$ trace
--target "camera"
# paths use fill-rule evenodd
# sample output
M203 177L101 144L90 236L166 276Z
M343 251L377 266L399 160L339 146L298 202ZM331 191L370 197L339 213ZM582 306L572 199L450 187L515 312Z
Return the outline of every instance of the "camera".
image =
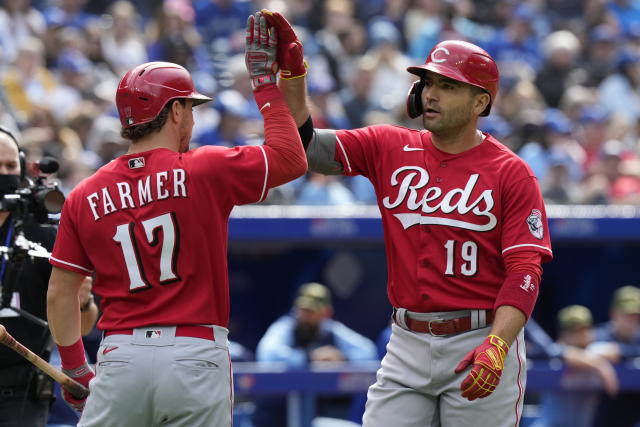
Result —
M57 221L50 219L49 214L56 214L60 212L65 199L64 195L58 188L58 183L45 183L46 176L40 175L33 181L27 179L30 185L17 189L13 194L5 194L0 201L0 211L14 212L17 218L22 219L27 215L32 215L36 222L43 224L53 224ZM59 166L56 160L49 157L45 157L36 164L41 173L48 174L56 172Z

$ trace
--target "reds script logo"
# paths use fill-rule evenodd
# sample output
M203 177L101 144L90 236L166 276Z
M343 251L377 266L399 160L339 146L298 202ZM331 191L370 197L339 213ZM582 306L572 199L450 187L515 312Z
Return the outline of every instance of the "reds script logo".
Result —
M543 239L543 228L542 215L540 211L541 210L533 209L530 215L527 217L526 222L532 235L538 239Z
M383 205L388 209L393 209L404 203L410 211L420 211L427 214L431 214L441 211L444 215L455 211L462 215L471 214L476 217L482 219L483 223L470 222L449 218L445 216L423 216L419 213L413 213L393 214L401 223L404 229L418 224L427 225L443 225L476 231L489 231L496 227L497 220L491 211L494 205L492 190L488 189L483 191L475 200L471 201L471 196L479 178L479 174L471 174L464 188L455 188L444 194L442 188L435 186L428 186L430 178L429 173L423 168L416 166L405 166L394 171L391 177L391 187L398 187L398 196L393 202L389 196L383 198ZM426 190L420 193L417 191L424 188ZM397 180L403 175L402 181Z

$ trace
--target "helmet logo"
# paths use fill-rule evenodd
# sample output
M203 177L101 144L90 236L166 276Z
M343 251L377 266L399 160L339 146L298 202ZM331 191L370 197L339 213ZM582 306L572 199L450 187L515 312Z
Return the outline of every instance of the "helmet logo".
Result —
M431 61L436 63L440 63L444 62L448 59L446 58L436 58L436 54L440 51L444 52L446 55L450 55L450 53L448 49L444 47L437 47L431 54Z

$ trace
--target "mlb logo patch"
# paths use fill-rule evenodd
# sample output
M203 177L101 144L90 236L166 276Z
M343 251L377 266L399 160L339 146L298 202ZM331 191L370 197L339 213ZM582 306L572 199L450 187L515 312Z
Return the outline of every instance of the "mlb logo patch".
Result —
M162 331L160 330L147 330L145 334L146 338L156 339L161 337L162 333Z
M136 158L133 158L128 160L128 165L130 169L134 169L141 168L145 166L145 161L144 157L140 157Z

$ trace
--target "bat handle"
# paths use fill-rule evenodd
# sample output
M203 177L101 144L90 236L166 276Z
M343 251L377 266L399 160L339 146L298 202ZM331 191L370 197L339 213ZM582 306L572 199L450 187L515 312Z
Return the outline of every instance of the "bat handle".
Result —
M86 398L89 394L89 389L83 385L76 381L70 378L70 381L60 385L65 389L76 399L80 400Z

